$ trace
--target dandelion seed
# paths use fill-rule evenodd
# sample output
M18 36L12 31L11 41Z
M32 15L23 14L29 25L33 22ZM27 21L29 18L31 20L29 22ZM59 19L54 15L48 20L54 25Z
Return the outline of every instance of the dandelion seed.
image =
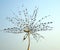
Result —
M15 23L16 26L18 27L7 28L7 29L6 28L2 30L9 33L16 33L17 35L18 33L24 33L25 32L26 33L24 37L23 40L25 40L26 38L28 38L28 41L29 43L28 43L28 50L30 49L30 34L32 34L33 38L37 40L38 41L40 37L44 38L43 36L35 32L38 32L38 31L47 31L47 30L51 30L53 28L47 25L46 25L51 23L52 24L53 22L41 23L41 21L51 15L46 16L45 17L39 20L38 20L38 22L35 23L35 21L37 20L36 17L37 17L37 12L39 12L37 11L38 10L38 8L34 10L33 15L32 15L32 18L30 18L27 16L28 12L27 9L23 10L23 13L25 17L25 19L23 19L22 17L18 18L18 16L13 12L13 15L17 16L17 18L12 18L11 19L9 17L7 19L9 19L12 23ZM19 15L23 15L21 14L21 11L19 11ZM16 20L16 22L14 20ZM39 25L38 23L40 23ZM34 23L35 23L35 24Z

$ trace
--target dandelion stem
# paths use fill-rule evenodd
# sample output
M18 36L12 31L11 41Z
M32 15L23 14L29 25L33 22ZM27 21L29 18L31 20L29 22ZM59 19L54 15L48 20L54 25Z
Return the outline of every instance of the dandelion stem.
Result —
M30 33L28 31L28 46L27 50L30 50Z

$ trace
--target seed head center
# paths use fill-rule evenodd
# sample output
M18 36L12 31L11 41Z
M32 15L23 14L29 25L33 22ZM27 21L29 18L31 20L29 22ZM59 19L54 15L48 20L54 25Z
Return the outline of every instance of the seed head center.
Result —
M24 33L25 32L29 33L30 31L29 27L28 26L24 29Z

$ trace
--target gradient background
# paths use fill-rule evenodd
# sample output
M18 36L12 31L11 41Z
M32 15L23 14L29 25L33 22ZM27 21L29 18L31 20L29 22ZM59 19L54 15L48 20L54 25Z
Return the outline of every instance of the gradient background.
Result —
M29 8L28 9L31 14L34 10L36 5L39 9L38 14L39 19L40 18L41 18L45 16L46 15L50 15L52 16L48 18L50 19L46 19L47 21L51 20L49 21L53 21L52 27L53 26L54 27L52 31L48 31L44 32L46 31L41 32L43 31L39 32L40 33L46 38L44 39L40 39L37 43L36 40L34 40L31 36L31 50L60 50L60 0L0 0L0 30L4 28L11 27L14 25L12 24L7 20L6 19L7 16L12 17L10 16L14 16L11 11L10 9L11 9L16 13L18 13L19 8L21 8L20 10L22 10L21 6L22 5L24 5L25 8ZM22 41L24 34L19 34L5 33L0 31L0 50L26 50L27 48L27 42L28 44L27 38L24 42L23 39Z

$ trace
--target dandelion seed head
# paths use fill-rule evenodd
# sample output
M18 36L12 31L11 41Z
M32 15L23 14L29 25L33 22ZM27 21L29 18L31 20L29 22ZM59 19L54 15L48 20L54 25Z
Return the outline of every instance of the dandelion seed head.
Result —
M40 22L49 16L51 15L49 15L44 17L40 19L36 22L37 19L36 19L38 11L38 8L37 8L34 10L32 15L28 16L29 14L27 8L25 9L21 12L22 11L18 11L19 15L23 16L22 15L23 12L24 16L24 20L23 17L18 17L18 15L16 15L13 11L13 15L14 15L16 16L11 18L9 17L6 18L13 23L13 24L17 26L15 27L10 28L6 28L3 30L9 33L17 33L15 34L20 33L24 33L25 31L26 34L23 39L24 41L28 35L28 33L32 34L35 39L36 39L36 41L39 36L39 34L35 32L41 31L45 31L50 30L53 28L48 25L54 23L52 22L44 22L46 23L42 22L42 23ZM41 37L43 37L42 35Z

